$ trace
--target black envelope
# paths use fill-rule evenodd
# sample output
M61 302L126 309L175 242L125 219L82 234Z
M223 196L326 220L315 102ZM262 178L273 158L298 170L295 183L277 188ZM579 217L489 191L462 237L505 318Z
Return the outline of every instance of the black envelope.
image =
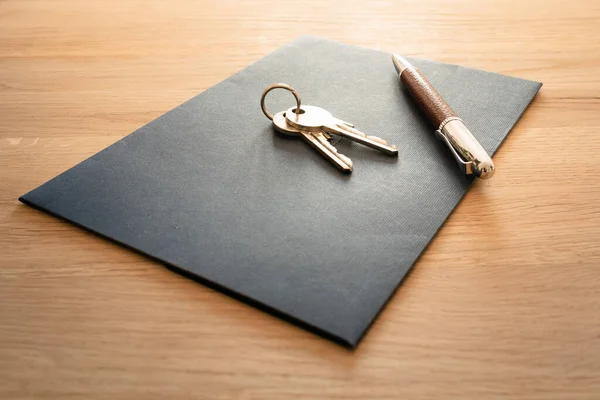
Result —
M400 86L389 54L312 37L301 37L169 112L22 197L21 201L152 257L186 275L353 348L473 182L460 173L446 146L434 138L433 129ZM463 119L486 150L493 154L541 87L540 83L457 66L416 59L412 60ZM323 107L337 117L355 124L359 130L384 138L399 148L398 159L344 140L336 147L355 162L353 174L344 176L302 140L277 135L259 107L262 89L275 82L289 83L300 93L303 103ZM266 103L273 113L295 105L290 93L273 94Z

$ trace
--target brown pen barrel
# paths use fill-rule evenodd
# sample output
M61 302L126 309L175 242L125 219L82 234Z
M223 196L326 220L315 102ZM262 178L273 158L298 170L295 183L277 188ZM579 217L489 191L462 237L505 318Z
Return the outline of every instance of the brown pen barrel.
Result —
M439 129L441 123L448 118L457 117L453 110L424 76L417 71L413 66L402 71L400 75L400 79L404 87L410 91L416 102L432 123L436 129Z
M400 72L400 80L405 89L409 91L416 102L433 125L437 132L444 137L457 157L459 164L465 166L465 171L469 168L471 172L483 179L488 179L494 174L495 168L492 159L453 110L424 76L412 66L408 66ZM405 59L402 64L407 65Z

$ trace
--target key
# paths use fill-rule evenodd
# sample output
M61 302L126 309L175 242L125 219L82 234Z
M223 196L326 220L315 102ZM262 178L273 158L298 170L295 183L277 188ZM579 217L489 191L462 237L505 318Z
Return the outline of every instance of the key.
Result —
M285 112L285 118L287 123L294 128L304 131L313 132L323 132L343 137L395 157L399 154L397 147L378 137L367 135L354 128L352 124L343 121L332 116L332 114L322 108L308 105L302 105L299 113L296 113L296 107L292 107Z
M351 159L344 155L339 153L335 147L329 143L329 135L321 131L305 131L295 128L286 122L285 112L280 112L273 116L272 121L275 129L280 133L291 136L300 136L312 147L316 150L335 166L344 172L352 172L353 166Z

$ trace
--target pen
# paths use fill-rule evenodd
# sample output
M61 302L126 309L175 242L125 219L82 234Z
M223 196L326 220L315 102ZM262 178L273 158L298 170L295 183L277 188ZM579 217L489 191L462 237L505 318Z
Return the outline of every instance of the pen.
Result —
M472 174L482 179L488 179L493 176L495 168L491 158L472 134L463 122L425 77L411 64L403 57L393 54L392 59L402 85L411 95L436 129L435 133L449 148L463 173Z

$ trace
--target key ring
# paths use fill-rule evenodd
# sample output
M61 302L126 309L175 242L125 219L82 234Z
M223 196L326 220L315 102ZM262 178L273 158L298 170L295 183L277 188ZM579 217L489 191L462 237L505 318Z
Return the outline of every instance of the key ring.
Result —
M298 115L300 111L301 107L301 101L299 96L296 90L291 87L290 85L282 83L278 83L270 86L265 89L262 94L261 99L261 108L264 114L271 120L275 117L267 111L265 104L265 100L266 96L270 91L278 88L287 90L291 92L294 96L297 103L296 112L294 112Z

